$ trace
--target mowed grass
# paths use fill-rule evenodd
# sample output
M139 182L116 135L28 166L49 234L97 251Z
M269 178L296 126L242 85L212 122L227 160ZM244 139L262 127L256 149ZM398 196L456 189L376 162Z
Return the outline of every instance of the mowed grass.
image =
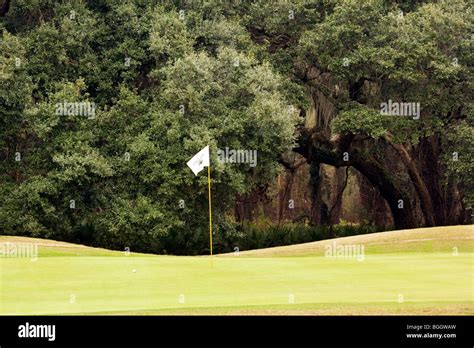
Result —
M0 315L37 314L204 315L211 314L226 315L230 314L243 315L264 314L269 315L422 314L441 314L474 315L473 296L474 226L470 225L387 232L274 248L219 255L213 258L212 264L208 257L159 256L112 251L53 241L18 237L0 236L0 243L37 243L39 254L37 259L0 257ZM364 260L348 257L325 257L326 245L364 245Z

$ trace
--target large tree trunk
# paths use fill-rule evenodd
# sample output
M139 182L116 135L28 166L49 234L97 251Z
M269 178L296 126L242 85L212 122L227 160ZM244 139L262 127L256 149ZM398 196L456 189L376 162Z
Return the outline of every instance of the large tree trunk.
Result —
M421 162L422 175L428 191L433 203L433 212L437 226L462 224L469 223L469 219L466 219L466 215L465 208L462 201L463 197L456 184L449 180L445 180L446 167L440 162L441 152L440 135L435 135L428 138L423 138L418 149Z
M368 214L367 216L369 224L372 224L376 226L382 226L386 227L394 225L393 218L390 209L381 195L378 189L374 188L370 182L360 172L356 172L357 183L359 187L360 206L366 208Z
M321 208L322 210L321 189L321 164L315 160L310 163L310 174L311 196L311 212L310 221L312 225L322 225L322 213Z
M447 208L445 193L441 187L442 179L442 168L440 168L439 159L440 149L439 144L439 140L437 136L422 139L419 148L423 180L426 184L433 203L433 211L437 225L442 226L447 224L447 214L448 206Z
M336 170L336 175L335 173L336 181L336 191L335 195L334 202L328 212L331 227L339 222L340 217L342 210L342 201L343 195L348 183L349 177L349 166L346 166L344 172Z
M365 176L374 187L377 188L381 195L385 200L390 208L396 229L412 228L417 226L412 205L409 194L405 190L402 184L396 182L388 168L387 168L375 158L368 156L364 148L360 149L354 146L350 149L354 135L347 135L331 142L324 136L314 130L308 130L302 129L299 139L299 146L293 150L304 156L311 164L314 160L318 163L323 163L338 167L352 166ZM349 153L349 159L345 161L343 155L344 151Z
M381 195L385 200L389 206L393 217L394 223L396 229L403 229L412 228L417 226L409 196L400 186L398 186L392 181L391 176L376 160L368 160L362 161L356 160L353 165L358 170L367 178L372 185L378 189Z
M406 168L420 200L421 207L425 221L425 226L431 227L436 225L433 206L429 192L412 158L404 146L400 144L393 143L390 138L390 136L386 136L386 140L399 155Z

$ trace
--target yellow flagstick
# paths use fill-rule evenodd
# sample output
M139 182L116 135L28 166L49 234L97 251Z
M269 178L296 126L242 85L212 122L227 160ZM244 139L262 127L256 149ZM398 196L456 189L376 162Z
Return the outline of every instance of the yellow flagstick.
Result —
M210 240L210 253L211 267L212 265L212 258L213 254L212 243L212 225L211 190L211 179L210 174L211 176L210 160L209 145L202 149L196 154L186 163L191 169L195 176L202 170L203 170L205 166L208 166L208 191L209 197L208 195L209 205L209 218Z
M210 171L210 164L209 162L208 171L208 179L209 205L209 218L210 238L210 252L211 266L212 264L212 257L213 253L212 244L212 215L211 202L211 198Z

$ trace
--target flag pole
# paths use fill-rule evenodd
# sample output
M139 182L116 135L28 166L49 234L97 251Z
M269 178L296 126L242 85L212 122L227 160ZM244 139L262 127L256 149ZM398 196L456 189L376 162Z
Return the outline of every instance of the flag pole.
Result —
M210 164L209 162L208 171L208 189L209 209L209 219L210 239L210 250L211 266L212 264L212 257L213 253L212 244L212 218L211 199L211 194L210 175L211 171Z

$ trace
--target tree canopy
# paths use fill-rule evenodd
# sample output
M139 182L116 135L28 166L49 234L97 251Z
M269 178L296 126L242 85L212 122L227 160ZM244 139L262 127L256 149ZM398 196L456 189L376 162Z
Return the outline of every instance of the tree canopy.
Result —
M206 177L194 177L185 162L207 144L211 149L216 215L223 217L231 211L236 198L272 183L291 152L302 156L312 166L354 167L378 190L390 208L396 228L466 223L473 200L474 155L473 74L472 6L466 0L402 2L385 0L213 1L118 1L114 0L57 2L48 0L0 1L0 194L0 217L2 233L48 237L118 248L130 246L143 251L163 251L160 237L206 228ZM257 150L258 166L226 165L217 161L217 150L224 148ZM419 104L419 115L387 115L380 112L382 103ZM304 118L311 107L319 110L318 123L309 127ZM413 213L419 205L422 217Z

